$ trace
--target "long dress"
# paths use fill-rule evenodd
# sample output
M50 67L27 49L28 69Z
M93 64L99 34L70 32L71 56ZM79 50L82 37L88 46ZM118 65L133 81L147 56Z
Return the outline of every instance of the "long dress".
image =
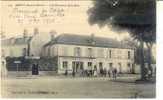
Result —
M97 74L97 70L94 70L94 75L96 78Z

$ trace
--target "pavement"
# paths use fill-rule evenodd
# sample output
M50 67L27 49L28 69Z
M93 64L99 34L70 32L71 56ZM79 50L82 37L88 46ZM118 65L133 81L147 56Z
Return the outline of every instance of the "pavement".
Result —
M156 87L155 83L153 84L146 84L148 83L138 84L134 81L140 77L139 75L124 75L122 76L117 78L116 80L108 77L75 77L75 78L71 76L66 77L64 76L38 76L18 77L10 77L3 79L2 84L2 96L5 98L155 98L156 94Z

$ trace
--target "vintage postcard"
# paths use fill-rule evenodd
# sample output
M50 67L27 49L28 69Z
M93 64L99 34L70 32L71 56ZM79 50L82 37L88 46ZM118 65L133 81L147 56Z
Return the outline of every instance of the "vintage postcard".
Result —
M1 23L1 40L1 96L4 98L156 98L156 0L10 0L0 0L1 9Z

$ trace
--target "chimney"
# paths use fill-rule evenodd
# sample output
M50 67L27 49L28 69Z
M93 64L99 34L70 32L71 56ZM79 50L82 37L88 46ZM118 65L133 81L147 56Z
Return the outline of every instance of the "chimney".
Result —
M57 33L56 31L52 30L51 32L50 30L51 41L54 40Z
M34 35L37 35L39 32L38 28L34 28Z
M25 28L23 34L24 39L25 38L27 38L28 34L28 32Z

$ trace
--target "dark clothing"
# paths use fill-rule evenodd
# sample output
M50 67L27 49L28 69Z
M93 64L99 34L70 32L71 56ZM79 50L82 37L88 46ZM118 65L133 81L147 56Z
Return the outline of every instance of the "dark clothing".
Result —
M117 75L117 71L116 67L113 71L113 78L116 79Z
M32 75L38 75L39 73L39 68L38 64L33 64L32 67Z
M65 70L65 76L69 75L68 74L68 70Z
M72 74L73 77L75 77L75 71L73 71Z
M111 74L109 69L108 72L108 76L111 77Z
M105 68L103 71L103 76L107 77L106 76L107 74L107 70Z

